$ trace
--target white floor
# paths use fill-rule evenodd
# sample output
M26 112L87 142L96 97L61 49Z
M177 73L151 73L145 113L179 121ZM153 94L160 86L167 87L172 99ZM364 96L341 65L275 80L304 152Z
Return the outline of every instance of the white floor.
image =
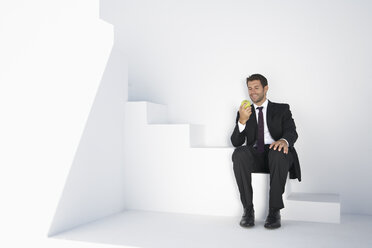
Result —
M263 227L263 221L256 221L256 225L252 228L243 228L239 226L240 217L221 217L154 212L132 210L120 213L76 228L59 234L52 238L118 245L125 247L152 247L156 248L175 247L179 248L214 247L222 247L226 248L241 247L275 247L364 247L372 247L372 216L366 215L341 215L341 224L331 224L282 220L282 228L270 230Z

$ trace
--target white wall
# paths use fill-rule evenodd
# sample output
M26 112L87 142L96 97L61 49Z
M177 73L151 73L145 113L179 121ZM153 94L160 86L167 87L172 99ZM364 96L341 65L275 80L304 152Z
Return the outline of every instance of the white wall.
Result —
M169 117L173 123L193 123L206 125L206 144L213 146L232 146L229 139L233 129L237 109L241 100L248 97L245 79L250 74L261 73L267 77L269 82L268 100L289 103L296 124L299 137L295 145L302 167L303 181L292 185L293 191L327 193L341 193L342 213L357 213L372 214L372 199L369 193L372 183L369 179L372 173L367 157L371 149L370 141L372 136L368 127L372 124L368 114L371 70L370 69L372 36L370 26L372 22L372 3L365 1L235 1L198 0L180 1L161 0L157 1L143 0L134 1L124 0L116 1L101 1L101 16L115 25L115 41L122 51L129 56L129 100L146 100L169 105Z
M74 156L77 150L110 55L113 43L113 26L99 19L99 1L85 0L71 0L55 1L41 0L29 1L14 0L10 1L0 1L0 194L1 198L0 217L0 247L97 247L99 245L52 240L46 237L59 203L70 171ZM95 211L101 206L96 205Z
M124 56L114 46L111 53L99 87L92 106L83 132L80 139L79 145L74 155L73 161L51 226L48 235L51 236L88 222L94 221L101 218L121 212L125 208L124 191L124 169L123 171L124 157L123 153L124 145L124 108L127 101L127 62Z

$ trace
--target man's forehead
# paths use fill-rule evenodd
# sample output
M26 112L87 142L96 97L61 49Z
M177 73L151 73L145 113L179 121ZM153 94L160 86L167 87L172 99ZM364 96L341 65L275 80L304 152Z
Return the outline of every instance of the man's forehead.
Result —
M248 81L248 86L252 86L261 85L260 81L258 80L254 80L252 81Z

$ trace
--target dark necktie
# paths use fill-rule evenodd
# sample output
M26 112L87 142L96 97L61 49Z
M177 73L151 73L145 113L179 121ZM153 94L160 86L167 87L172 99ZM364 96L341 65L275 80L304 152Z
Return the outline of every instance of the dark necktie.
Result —
M259 109L258 120L258 139L257 144L259 154L260 153L264 152L264 124L263 113L262 111L263 107L261 106L262 107L258 107L255 109Z

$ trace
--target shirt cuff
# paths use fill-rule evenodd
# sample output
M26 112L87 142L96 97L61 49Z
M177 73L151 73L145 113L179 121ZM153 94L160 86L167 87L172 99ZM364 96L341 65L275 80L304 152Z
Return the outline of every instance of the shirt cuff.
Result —
M288 148L289 146L289 144L287 140L283 138L279 139L281 140L285 140L287 144Z
M246 124L242 124L238 121L239 130L240 134L245 128Z

